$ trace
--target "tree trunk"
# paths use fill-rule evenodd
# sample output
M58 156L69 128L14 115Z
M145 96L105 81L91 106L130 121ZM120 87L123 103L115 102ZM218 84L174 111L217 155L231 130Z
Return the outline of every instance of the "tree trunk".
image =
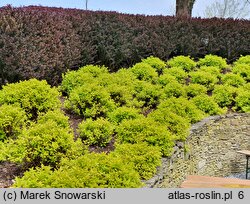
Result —
M195 0L176 0L176 16L179 17L186 17L188 18L192 16L192 11Z
M87 11L88 9L88 0L85 0L85 5Z

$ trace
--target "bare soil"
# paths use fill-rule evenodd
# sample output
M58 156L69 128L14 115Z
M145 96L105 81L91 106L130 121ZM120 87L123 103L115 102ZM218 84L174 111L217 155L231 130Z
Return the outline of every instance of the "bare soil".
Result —
M70 111L65 109L63 106L65 99L66 98L62 96L61 98L60 96L60 100L62 104L62 108L61 109L64 113L65 115L69 117L69 120L70 126L72 129L73 130L75 139L79 138L78 126L83 120L83 118L82 117L77 115ZM112 140L108 143L106 147L90 146L89 149L90 152L94 152L99 153L103 152L108 153L114 150L115 137L113 136Z
M22 176L24 171L22 167L21 166L14 163L6 162L1 162L0 165L0 188L7 188L11 186L14 182L14 180L13 179L18 176Z

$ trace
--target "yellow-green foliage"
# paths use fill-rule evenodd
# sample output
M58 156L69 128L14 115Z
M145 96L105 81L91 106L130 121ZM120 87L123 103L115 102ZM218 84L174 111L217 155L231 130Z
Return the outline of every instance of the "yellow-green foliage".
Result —
M142 107L146 107L147 109L151 108L155 108L158 104L160 99L162 96L162 90L160 86L159 85L155 85L151 83L144 81L139 81L135 84L134 89L135 93L134 94L135 100L133 105L135 106Z
M221 78L222 74L219 72L221 71L220 68L215 66L216 67L212 66L203 66L198 70L203 71L207 73L210 73L211 74L219 79Z
M128 87L124 85L119 85L114 83L107 85L106 90L107 90L109 94L111 99L114 101L115 105L119 107L126 106L131 106L132 103L133 105L133 95L134 91L133 86Z
M248 82L250 82L250 63L248 64L237 64L233 67L232 71L234 71L232 72L239 75Z
M121 144L117 145L115 151L111 154L113 155L123 159L124 163L132 163L134 167L134 168L139 174L141 179L150 179L156 172L156 168L161 165L161 152L159 148L157 147L149 146L148 144L144 143L140 143L138 144Z
M3 104L5 105L0 106L0 141L10 137L16 137L26 125L26 122L27 118L24 110L18 106L14 105L9 105Z
M225 85L233 86L238 87L242 86L245 82L245 81L240 75L231 73L227 73L229 74L225 74L222 78L222 83Z
M168 83L163 89L163 93L162 98L167 99L165 98L176 97L185 97L186 95L185 89L183 85L177 82L171 82L173 83Z
M233 64L237 65L241 64L250 65L250 55L245 55L247 56L242 56Z
M131 106L132 103L133 105L133 96L135 93L134 88L134 84L138 81L132 72L128 69L122 69L118 71L119 72L109 74L109 78L107 77L104 78L104 80L101 76L100 79L104 85L106 90L109 92L111 98L115 103L118 106Z
M5 142L6 147L4 151L0 153L1 154L5 155L6 160L23 163L27 163L30 165L35 166L43 164L48 165L55 167L59 164L60 160L64 157L69 157L74 158L83 154L85 150L83 146L80 141L74 142L74 137L72 133L69 129L60 127L55 121L50 120L48 121L35 124L30 128L26 130L23 130L22 134L15 140L9 140Z
M108 68L103 66L90 65L86 65L88 66L85 66L79 69L81 70L78 71L85 73L90 73L94 78L97 77L98 77L106 73L108 73Z
M165 70L166 64L166 63L160 59L156 57L151 56L147 58L142 60L142 62L149 64L149 65L155 69L158 73L159 74L161 74L163 70L164 68Z
M164 87L166 85L170 83L177 82L176 78L170 74L163 74L159 76L157 81L156 83Z
M170 111L169 110L168 108L161 108L151 112L147 117L157 122L163 126L166 129L171 132L172 135L175 140L185 140L189 133L190 124L189 119L183 117L178 115L177 114Z
M203 71L199 70L201 71L190 72L191 82L196 84L200 84L204 86L209 90L212 90L217 82L220 81L217 78L217 77L210 73Z
M198 84L190 84L187 86L185 86L186 94L188 98L192 98L201 94L206 94L207 92L207 88L205 86Z
M207 55L203 58L199 59L198 64L200 66L209 66L218 67L220 69L226 68L227 66L227 64L226 59L224 59L221 57L214 55L210 55L212 54L208 55Z
M156 146L160 148L162 153L164 156L168 156L172 152L173 142L173 138L170 132L162 125L150 119L146 118L142 119L128 120L125 120L118 126L116 130L117 134L117 139L119 143L123 143L138 144L144 142L148 143L150 145Z
M230 105L234 102L234 98L236 95L237 89L234 87L226 85L216 85L213 91L213 95L212 96L215 102L221 107L225 107Z
M82 72L79 70L77 71L70 71L65 74L63 74L62 79L63 77L62 83L60 87L61 91L67 94L68 95L70 94L72 90L80 86L84 85L88 85L88 84L96 82L97 84L97 80L93 78L93 76L89 73Z
M59 98L60 94L56 88L52 88L48 85L46 81L39 81L35 79L31 79L31 80L19 82L20 83L9 84L5 85L0 92L0 105L5 104L17 104L25 110L29 118L35 119L39 113L44 113L50 110L58 109L61 105Z
M54 110L56 111L48 111L47 113L39 115L38 119L38 123L47 123L49 121L56 122L56 123L59 127L68 129L70 128L69 121L68 122L69 118L70 117L65 116L62 111L58 110Z
M76 88L70 93L69 97L65 102L65 107L70 110L71 110L77 114L82 116L86 118L91 118L104 117L115 108L115 104L114 103L111 99L110 95L107 90L106 90L102 87L95 84L92 84L88 86L81 86L77 88Z
M150 81L154 81L157 77L158 75L155 69L147 63L143 62L142 62L135 64L131 69L132 73L134 73L134 75L135 75L137 79L141 80Z
M84 144L89 145L95 145L101 147L105 147L111 140L114 133L114 126L109 121L102 118L98 118L97 120L93 121L92 119L88 119L79 124L78 129L79 134Z
M192 70L196 67L196 62L195 62L188 56L178 56L176 57L175 57L171 59L167 62L167 65L171 67L178 67L188 72Z
M60 87L62 91L68 94L74 89L78 87L83 85L87 85L96 82L97 84L98 80L98 77L103 76L103 75L108 73L108 69L105 67L96 66L92 65L88 65L86 66L85 66L76 71L69 71L65 74L63 74L63 78L62 82L61 87Z
M72 128L74 123L69 124L69 119L63 112L59 99L60 95L56 88L52 88L44 81L34 79L4 86L0 93L0 162L5 161L16 162L28 167L36 167L25 172L23 177L16 179L15 187L52 187L86 188L96 187L100 188L113 187L142 187L141 179L150 179L156 172L157 168L161 163L161 157L172 156L175 141L185 141L189 133L191 124L197 122L210 115L224 114L228 111L250 112L250 82L249 56L242 57L232 65L227 65L226 60L220 57L212 55L208 55L196 62L187 56L178 56L166 62L151 56L130 68L110 73L106 67L88 65L76 71L69 71L64 75L60 90L66 95L64 105L67 114L79 114L78 119L82 121L79 125L78 134L74 135ZM114 150L108 153L89 153L88 149L110 151L114 143Z
M46 166L42 166L41 168L31 169L29 171L25 172L23 178L16 178L16 183L15 181L14 187L30 188L43 188L47 187L54 188L136 188L144 186L140 180L139 173L135 171L132 163L124 163L124 160L122 158L104 154L105 153L99 154L91 153L93 154L87 154L77 159L73 160L69 160L67 159L62 162L58 170L52 171L50 167Z
M175 97L162 101L158 108L160 110L164 109L164 111L168 111L172 113L174 113L184 118L186 118L190 121L188 122L194 123L199 121L205 117L205 116L204 112L203 112L197 108L195 104L192 103L192 102L185 98L173 98Z
M143 118L143 115L139 113L139 110L135 108L131 107L119 107L112 112L108 114L108 117L111 122L115 124L119 124L120 123L124 120L130 120Z
M173 68L164 69L164 74L168 74L175 77L176 79L179 83L183 83L183 84L185 83L188 76L188 75L184 70L179 67L171 67Z
M236 101L235 108L237 110L241 112L250 112L250 86L249 84L245 86L240 88L238 91L238 95L235 100Z
M195 97L190 100L198 107L198 108L204 112L209 115L213 115L222 114L226 112L226 110L225 109L221 109L218 105L213 99L213 98L208 96L208 95L201 94L201 95Z

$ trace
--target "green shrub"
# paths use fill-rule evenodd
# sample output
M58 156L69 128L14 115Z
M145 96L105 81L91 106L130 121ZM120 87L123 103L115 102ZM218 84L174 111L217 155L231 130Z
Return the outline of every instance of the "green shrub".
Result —
M214 55L208 54L210 55L207 55L203 58L199 59L198 64L200 66L209 66L218 67L220 69L226 68L227 66L227 64L226 59L224 59L221 57Z
M238 87L243 85L245 82L245 80L239 75L231 73L229 73L224 75L223 75L222 79L222 83L226 85Z
M188 98L192 98L201 94L206 94L207 92L207 88L205 86L198 84L188 84L190 85L186 86L185 87L186 94Z
M55 176L54 172L50 166L43 166L42 164L42 167L37 167L36 169L32 168L25 172L23 177L22 178L18 177L15 178L15 182L13 185L13 187L26 188L52 188L53 184L56 180L57 178L59 181L58 177ZM67 179L69 178L65 178L63 179Z
M42 124L43 123L47 123L48 121L52 121L56 122L56 123L59 127L68 129L70 128L69 121L69 117L64 115L62 111L58 110L54 110L56 111L48 111L47 113L39 115L38 119L38 123Z
M22 146L18 144L19 140L18 139L8 138L6 140L6 137L4 141L0 141L0 150L1 148L0 155L0 162L7 161L8 161L16 163L22 163L24 158L26 149Z
M86 73L90 73L94 78L97 77L98 77L106 73L109 73L108 68L104 66L92 65L87 65L83 67L78 70L80 72Z
M210 66L201 66L199 70L204 72L209 73L218 78L219 80L221 78L222 74L220 73L220 69L218 67Z
M160 86L159 85L155 85L148 82L142 81L140 81L136 83L134 87L135 95L134 93L135 99L134 104L132 105L136 106L150 108L154 108L158 105L159 101L162 96L162 90Z
M108 114L108 117L111 122L115 124L119 124L120 123L124 120L131 120L138 119L143 117L143 115L139 113L139 110L131 107L119 107L112 112Z
M112 81L111 79L112 84L115 84L123 86L132 86L134 82L138 80L134 74L131 70L132 69L127 69L121 68L123 69L119 69L116 73L113 73L111 74L112 78L111 76Z
M218 104L214 101L212 97L210 97L207 95L202 94L202 95L197 96L191 99L192 102L201 110L209 115L213 115L222 114L226 112L227 111L220 108L219 108Z
M92 83L97 83L97 79L95 78L89 73L81 72L83 71L79 70L77 71L68 71L67 73L63 74L62 79L63 77L62 82L60 88L60 90L68 95L70 94L72 90L76 88L81 86L86 85L86 86Z
M158 107L159 111L160 110L164 109L164 111L168 111L172 113L174 113L184 118L186 118L190 121L188 122L194 123L199 121L205 117L204 113L195 106L192 102L185 98L169 98L168 100L162 101Z
M169 74L175 77L178 82L181 83L185 83L188 76L188 75L184 70L179 67L171 67L173 68L166 69L164 70L164 74Z
M214 87L214 86L218 81L217 77L216 77L213 75L209 73L202 71L195 71L197 72L192 72L190 73L191 81L192 83L204 85L208 90L212 90Z
M247 83L242 86L243 87L238 88L239 90L243 89L241 90L249 91L250 89L250 83Z
M114 83L107 86L106 89L110 95L110 98L114 101L115 105L119 107L124 106L130 106L132 104L134 91L134 87L131 85L132 86L119 85Z
M248 82L250 82L250 64L236 64L233 68L233 70L232 70L234 74L238 74L239 75Z
M179 56L175 57L171 59L167 62L167 65L171 67L178 67L188 72L192 70L196 67L196 63L191 59L190 58L189 56Z
M216 85L214 91L213 89L213 94L212 96L215 102L221 107L226 107L232 104L234 100L234 98L236 94L236 89L233 87L225 85Z
M43 188L47 187L54 188L135 188L143 186L139 175L134 169L132 164L125 163L121 158L103 154L97 154L93 153L91 154L87 154L75 160L65 160L61 166L58 170L52 171L50 167L43 166L43 167L27 171L22 178L16 178L16 183L15 181L14 187L30 188Z
M6 141L7 141L6 138L5 134L1 129L0 132L0 151L1 149L0 154L0 163L4 161L6 161L7 156L6 153L7 152L6 149L7 149L6 146L7 148Z
M148 127L151 121L150 121L146 118L143 119L127 120L122 121L120 125L116 128L118 142L121 143L129 143L134 144L144 142L147 135L145 135L146 130ZM146 133L146 134L150 134L151 133ZM153 128L152 124L151 127Z
M168 84L170 84L174 82L177 82L176 78L173 76L169 74L163 74L159 76L156 83L164 87L165 86Z
M46 81L39 81L35 79L31 79L31 80L19 82L19 83L5 85L0 92L0 104L17 104L25 110L28 117L34 119L36 119L39 113L44 113L50 110L54 110L60 108L61 104L59 100L59 93L56 88L52 88L48 85Z
M70 130L65 129L58 126L57 123L51 120L46 123L39 123L35 124L30 128L28 130L24 130L20 136L15 140L8 140L4 151L0 153L9 161L21 163L27 163L32 166L49 165L53 167L57 166L62 158L65 157L75 158L83 154L85 150L80 140L74 142L74 137Z
M155 81L158 75L155 69L148 64L144 62L141 62L136 64L131 68L130 69L134 75L135 75L137 79L147 81Z
M250 55L245 55L247 56L241 56L238 60L233 63L236 65L242 64L249 65L250 65Z
M130 69L120 69L118 72L110 74L111 77L110 78L109 84L107 86L107 90L108 90L110 94L112 99L115 101L118 106L126 105L130 104L131 101L133 97L134 91L134 84L139 81L134 75Z
M248 87L248 89L240 88L238 92L238 95L235 100L236 101L235 108L237 110L243 112L248 112L249 114L250 110L250 92ZM250 87L250 85L247 86Z
M110 154L112 154L120 158L124 161L125 165L127 163L132 163L134 167L134 168L139 174L141 179L145 179L145 180L149 179L156 173L157 167L161 165L161 153L158 147L149 146L145 143L141 143L139 144L125 144L117 145L114 152Z
M150 145L156 146L160 148L163 155L166 156L170 155L172 151L173 144L173 140L172 135L168 132L166 128L159 123L156 122L150 119L144 118L145 119L125 120L118 126L116 130L117 134L117 139L119 143L125 143L136 144L144 142L148 143Z
M79 134L84 144L89 145L95 145L101 147L105 147L111 140L114 133L114 126L108 121L102 118L98 118L97 120L93 121L92 119L88 119L79 124L78 129Z
M176 98L184 96L185 98L186 94L185 89L182 84L181 84L177 82L172 82L174 83L170 83L166 85L163 89L163 96L161 97L165 98L176 97Z
M94 83L98 84L98 85L106 88L107 87L111 84L115 83L113 82L114 80L113 81L114 74L110 73L103 73L103 74L99 76L94 78L92 76L92 82L91 80L90 85Z
M95 84L91 84L93 85L86 86L82 86L75 89L70 93L69 97L65 102L65 106L68 110L72 110L74 112L79 115L84 116L84 118L91 118L104 117L115 108L115 104L114 103L111 99L109 93L102 87Z
M97 82L103 83L103 80L101 80L98 78L105 76L109 76L109 73L107 68L103 66L89 65L82 67L79 70L75 71L69 71L62 75L62 79L63 79L60 87L61 91L69 95L72 90L76 88L84 85L88 85L94 83L99 83Z
M168 111L170 110L163 108L160 109L158 109L150 113L148 116L149 119L152 119L162 125L169 131L173 134L173 139L178 140L185 140L189 133L190 124L188 119L180 116L174 113Z
M158 73L159 74L161 74L164 68L165 70L166 66L166 63L160 59L156 57L151 56L147 58L142 60L143 63L147 63L148 64L155 69Z
M3 141L8 138L7 137L4 131L0 129L0 144ZM0 146L0 149L3 150L1 149L1 146ZM0 158L0 161L1 161L1 158ZM1 144L0 145L1 145Z
M17 106L12 105L8 105L4 104L5 105L0 106L0 141L6 138L13 137L17 136L21 132L22 128L26 126L26 121L27 119L26 114L24 110Z

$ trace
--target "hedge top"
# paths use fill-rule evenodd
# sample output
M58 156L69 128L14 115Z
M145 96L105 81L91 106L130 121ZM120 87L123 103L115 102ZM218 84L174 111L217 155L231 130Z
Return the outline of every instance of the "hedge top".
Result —
M40 7L29 7L13 8L9 6L0 8L0 85L9 82L13 82L34 77L40 79L46 79L50 84L57 85L61 80L61 74L68 69L75 69L87 64L96 64L108 66L112 72L122 67L130 67L141 60L151 56L157 57L165 61L175 56L182 55L189 55L195 59L203 57L207 54L217 55L227 59L231 62L243 55L250 54L250 21L246 20L220 19L202 19L198 18L188 19L182 19L166 16L151 16L120 14L115 12L96 12L71 9ZM154 63L155 59L150 58L143 62L150 64ZM159 72L165 66L163 62L159 67L153 67ZM193 65L191 63L189 69L192 69Z

